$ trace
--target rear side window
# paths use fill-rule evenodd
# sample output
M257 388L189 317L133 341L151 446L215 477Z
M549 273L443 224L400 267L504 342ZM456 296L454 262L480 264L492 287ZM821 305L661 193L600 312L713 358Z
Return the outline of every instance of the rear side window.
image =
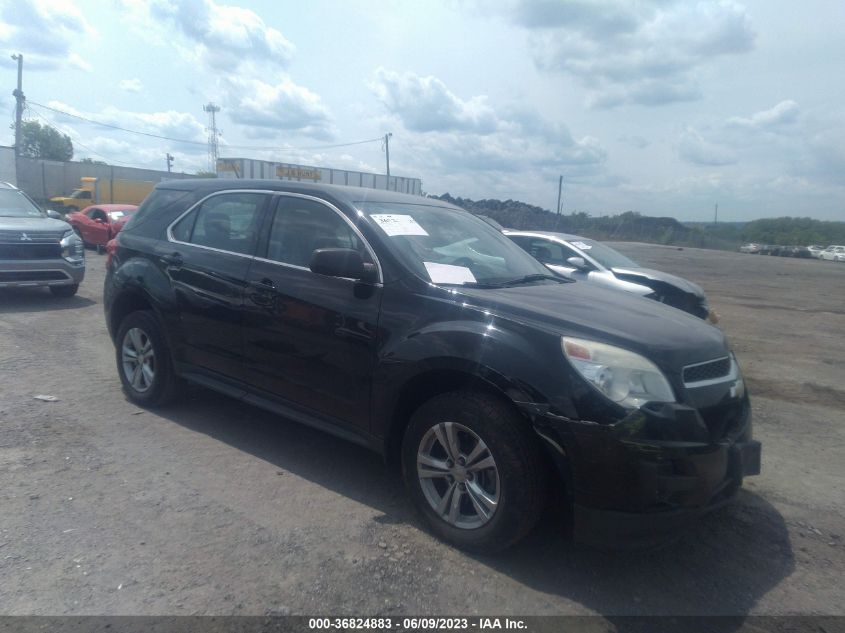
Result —
M159 214L177 210L183 211L189 206L192 194L191 191L166 189L156 189L147 196L139 208L131 217L122 230L130 232L149 218Z
M175 240L225 251L250 255L254 253L257 240L262 210L268 198L267 194L234 192L216 195L207 199L197 208L180 220L172 229L172 235Z

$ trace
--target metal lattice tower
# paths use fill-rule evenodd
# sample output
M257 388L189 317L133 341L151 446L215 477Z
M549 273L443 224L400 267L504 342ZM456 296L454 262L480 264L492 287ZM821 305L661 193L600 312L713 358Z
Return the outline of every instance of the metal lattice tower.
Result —
M209 123L206 129L208 133L208 170L216 173L218 154L218 141L219 133L216 126L216 113L220 111L220 107L210 102L209 104L203 106L203 111L208 113L208 119Z

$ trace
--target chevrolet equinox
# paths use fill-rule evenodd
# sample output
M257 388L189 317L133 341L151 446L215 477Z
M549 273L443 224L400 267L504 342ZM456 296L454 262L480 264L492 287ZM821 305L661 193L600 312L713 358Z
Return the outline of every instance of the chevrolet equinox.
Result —
M108 249L105 306L107 324L115 345L117 370L127 397L141 406L163 406L187 380L380 451L401 473L413 503L436 534L459 547L481 551L499 550L526 536L551 498L570 507L575 539L603 545L659 543L675 536L702 514L732 499L745 476L760 473L760 444L752 439L750 405L739 368L721 330L694 316L647 299L559 277L486 222L458 208L436 200L378 190L277 181L204 179L160 183Z

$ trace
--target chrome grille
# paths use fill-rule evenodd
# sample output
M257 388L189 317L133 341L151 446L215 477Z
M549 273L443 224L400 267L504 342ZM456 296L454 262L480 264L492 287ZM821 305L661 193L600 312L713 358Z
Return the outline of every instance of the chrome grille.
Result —
M683 369L683 380L686 385L727 377L731 372L731 360L729 356L715 360L688 366Z
M8 244L0 242L0 260L26 260L57 259L61 257L61 248L57 241L50 243L39 243L21 242Z
M0 243L11 244L35 244L56 243L60 241L64 235L70 228L60 231L36 231L14 230L0 230Z

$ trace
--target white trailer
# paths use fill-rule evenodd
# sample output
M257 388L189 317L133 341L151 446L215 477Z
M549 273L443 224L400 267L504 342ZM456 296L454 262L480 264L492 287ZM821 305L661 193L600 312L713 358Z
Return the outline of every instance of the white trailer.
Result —
M264 161L244 158L219 158L217 162L217 176L223 178L260 179L275 179L352 186L395 191L415 195L422 195L421 179L386 175L322 167Z

